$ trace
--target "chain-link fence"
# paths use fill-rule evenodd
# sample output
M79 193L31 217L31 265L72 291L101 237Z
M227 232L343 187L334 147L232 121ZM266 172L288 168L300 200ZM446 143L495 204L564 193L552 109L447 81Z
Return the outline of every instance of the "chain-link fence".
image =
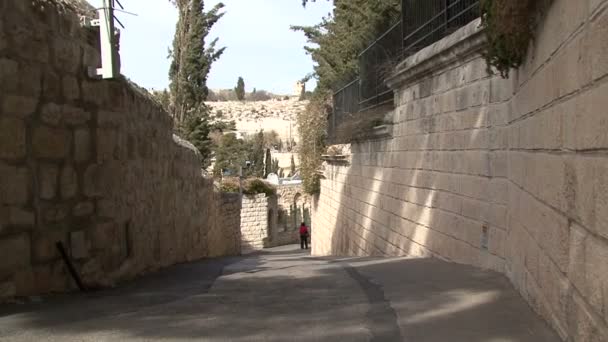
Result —
M425 47L434 43L480 16L480 11L479 0L403 0L402 6L403 26L403 50L405 56L413 54Z
M391 108L393 101L393 92L385 84L385 80L394 70L397 64L403 59L436 42L477 18L480 14L479 0L403 0L402 7L402 20L394 25L359 54L359 77L334 93L334 105L333 112L328 118L328 137L329 143L347 143L343 129L344 123L355 118L359 120L368 113L378 115L378 111ZM356 131L356 128L350 127L347 129Z
M398 22L382 35L359 55L360 92L359 107L361 111L384 104L393 100L393 93L386 85L384 81L394 70L397 64L402 59L402 23Z

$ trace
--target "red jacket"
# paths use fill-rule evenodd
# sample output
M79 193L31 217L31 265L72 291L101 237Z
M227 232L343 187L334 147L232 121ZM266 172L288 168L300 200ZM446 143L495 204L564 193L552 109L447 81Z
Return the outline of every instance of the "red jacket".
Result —
M308 227L306 226L300 226L300 228L299 232L301 236L308 235Z

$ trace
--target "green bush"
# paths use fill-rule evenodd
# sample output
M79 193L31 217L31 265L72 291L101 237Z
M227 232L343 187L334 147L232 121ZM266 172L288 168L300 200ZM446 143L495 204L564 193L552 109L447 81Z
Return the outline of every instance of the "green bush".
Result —
M227 178L222 181L221 186L220 188L222 192L233 193L238 193L239 191L239 184L238 179L228 178Z
M249 180L243 180L242 184L243 186L243 194L248 195L255 195L264 193L267 196L272 196L276 194L276 187L260 179L251 179ZM235 193L239 193L239 182L238 178L223 178L220 188L222 192Z
M540 2L549 3L551 0L481 0L482 16L482 26L485 27L488 40L488 46L484 54L488 67L488 72L493 74L493 69L497 70L503 78L508 78L510 69L519 67L523 63L530 43L533 37L535 17Z
M260 179L252 179L254 180L247 181L245 185L243 190L244 194L250 195L254 195L263 193L267 196L272 196L276 194L276 188L272 185Z

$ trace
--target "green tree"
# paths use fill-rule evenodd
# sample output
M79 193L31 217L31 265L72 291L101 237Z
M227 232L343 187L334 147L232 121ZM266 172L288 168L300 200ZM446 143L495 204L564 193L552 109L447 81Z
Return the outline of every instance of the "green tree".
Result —
M169 92L165 89L162 91L154 90L153 89L151 93L155 100L162 106L165 111L169 112L170 108L170 96Z
M225 173L234 175L238 174L239 168L244 165L249 153L248 146L246 143L238 139L234 133L229 133L223 135L218 146L217 147L215 153L216 161L214 167L214 175L219 176Z
M219 3L209 11L204 12L204 0L172 0L178 9L179 16L170 57L172 60L169 72L170 84L170 103L169 110L175 121L178 134L190 140L195 136L201 140L194 145L200 148L203 164L208 164L210 153L208 146L209 136L203 136L203 132L209 132L209 127L202 127L209 124L209 110L204 104L209 92L206 84L212 63L219 59L226 48L216 48L218 38L206 45L206 39L211 29L225 13L220 12L225 5Z
M209 138L210 126L205 117L201 117L189 116L184 124L185 130L187 133L184 137L196 147L201 154L201 156L209 156L211 153L211 148L212 144ZM209 158L201 158L202 168L207 168L210 164Z
M279 169L280 171L279 162L278 158L276 158L272 160L272 165L271 172L276 174L279 175Z
M384 0L380 1L364 0L334 0L334 7L332 15L322 20L319 24L312 26L292 26L293 30L303 32L310 44L304 48L315 62L314 73L304 78L303 82L314 76L317 80L317 87L311 96L310 101L306 109L297 116L298 129L301 136L307 138L301 140L299 145L300 165L300 170L304 184L305 191L312 193L319 192L319 179L316 173L322 162L321 155L325 148L325 136L327 120L327 116L332 110L332 90L339 88L356 77L358 73L358 54L371 42L398 20L400 13L401 0ZM308 2L314 1L303 0L304 6Z
M264 141L265 147L270 148L277 148L279 144L280 139L278 134L275 130L271 130L267 132L264 132Z
M271 172L272 174L272 161L271 152L269 148L266 149L266 154L264 166L265 170L264 171L264 178L266 178Z
M235 87L235 91L237 98L239 101L243 101L245 98L245 85L244 81L242 77L239 77L237 82L237 86Z
M249 172L249 175L260 178L264 177L264 162L265 154L264 137L264 133L262 129L253 137L252 141L247 142L248 146L252 146L249 159L252 163L252 166Z
M217 121L211 124L210 127L210 132L217 131L224 133L222 132L232 131L236 131L236 122L233 120L229 121Z
M292 176L295 175L296 171L296 167L295 160L293 154L291 156L291 174Z

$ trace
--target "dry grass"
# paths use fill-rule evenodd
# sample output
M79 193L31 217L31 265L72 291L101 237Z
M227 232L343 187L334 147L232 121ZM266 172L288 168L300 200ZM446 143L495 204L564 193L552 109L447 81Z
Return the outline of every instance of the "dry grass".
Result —
M392 110L393 106L392 104L385 105L361 112L350 114L346 116L336 127L336 141L341 142L351 142L365 137L372 128L385 124L385 115Z

